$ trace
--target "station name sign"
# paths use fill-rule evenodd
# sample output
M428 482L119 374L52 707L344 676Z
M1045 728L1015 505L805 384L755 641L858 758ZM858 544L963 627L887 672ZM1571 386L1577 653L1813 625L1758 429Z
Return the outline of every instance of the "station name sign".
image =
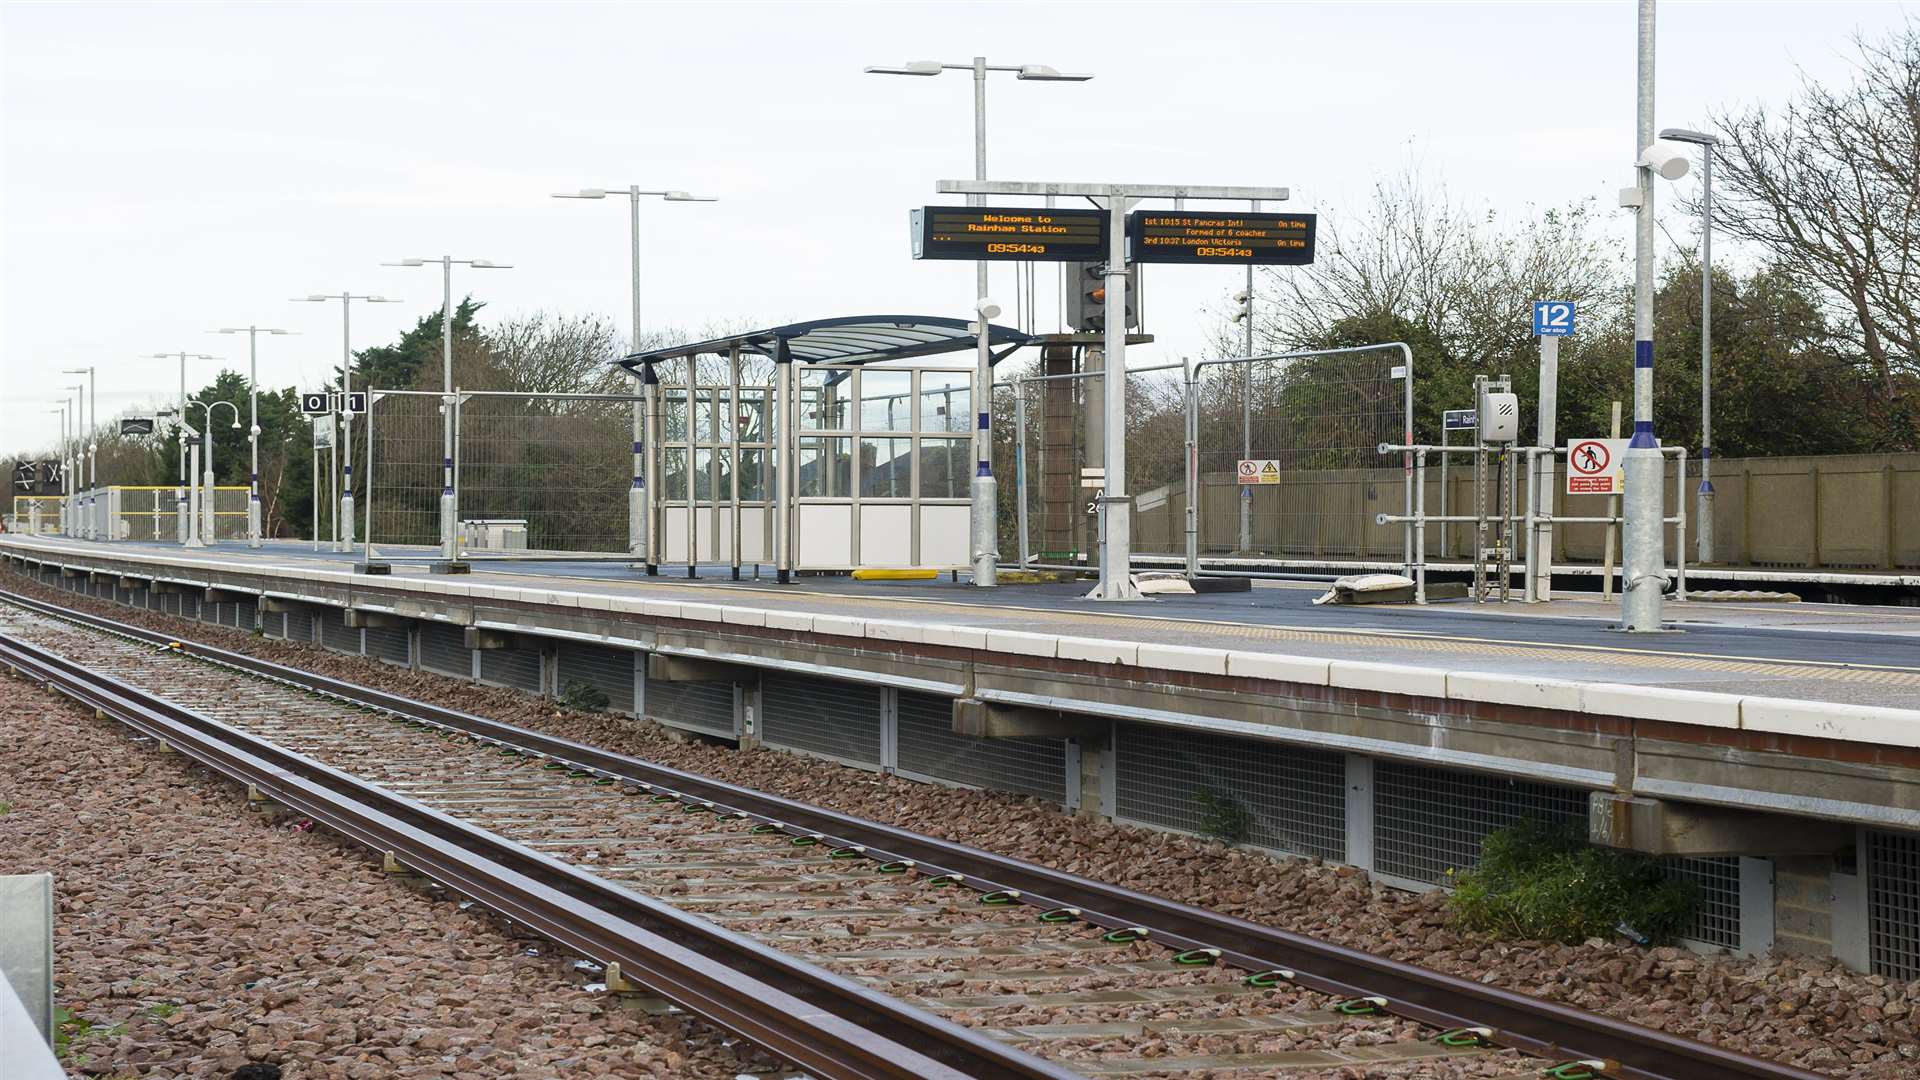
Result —
M1128 214L1127 225L1131 261L1140 263L1307 265L1313 262L1317 215L1302 213L1198 213L1139 210Z
M1077 209L931 206L910 211L914 259L1062 261L1077 262L1104 261L1108 256L1107 212L1096 209Z

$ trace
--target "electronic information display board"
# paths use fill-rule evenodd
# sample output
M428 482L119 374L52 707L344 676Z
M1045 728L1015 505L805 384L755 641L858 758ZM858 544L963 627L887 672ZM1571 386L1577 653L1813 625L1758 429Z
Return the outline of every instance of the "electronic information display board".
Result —
M1313 260L1317 215L1300 213L1192 213L1184 211L1135 210L1126 218L1131 262L1142 263L1309 265Z
M1062 261L1104 261L1108 256L1108 212L1094 208L1076 209L934 206L910 211L914 259Z

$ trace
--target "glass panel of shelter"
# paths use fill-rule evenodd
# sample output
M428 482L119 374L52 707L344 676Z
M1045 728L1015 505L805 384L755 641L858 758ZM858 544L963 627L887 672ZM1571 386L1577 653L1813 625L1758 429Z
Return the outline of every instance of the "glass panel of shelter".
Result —
M772 494L767 467L772 457L768 412L773 396L773 363L755 354L739 357L738 397L731 362L727 356L706 356L659 363L661 411L660 460L660 511L674 520L660 532L667 541L664 561L732 564L734 520L741 522L741 562L772 561ZM740 463L737 519L733 491L736 435ZM689 460L693 463L692 475L695 512L688 514ZM697 375L690 390L688 374Z
M813 545L797 543L807 569L851 569L868 563L861 549L863 507L897 506L908 513L910 561L917 566L927 563L921 540L921 509L925 504L968 505L971 474L971 371L966 369L815 365L798 370L795 501L813 506L840 505L851 507L845 526L850 548L846 563L814 564L804 558ZM803 529L810 516L803 513L796 518Z

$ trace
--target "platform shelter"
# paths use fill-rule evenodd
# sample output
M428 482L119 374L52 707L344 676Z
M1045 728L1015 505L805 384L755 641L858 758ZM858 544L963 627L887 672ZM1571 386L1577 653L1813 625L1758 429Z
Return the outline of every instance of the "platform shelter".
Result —
M977 349L980 328L964 320L937 316L871 315L795 323L638 353L615 362L641 382L644 419L635 489L643 491L646 566L684 566L691 577L703 566L773 565L781 581L797 570L848 571L866 568L956 570L969 567L971 449L975 412L972 363L928 364L930 358ZM988 324L986 338L995 364L1032 340L1019 329Z

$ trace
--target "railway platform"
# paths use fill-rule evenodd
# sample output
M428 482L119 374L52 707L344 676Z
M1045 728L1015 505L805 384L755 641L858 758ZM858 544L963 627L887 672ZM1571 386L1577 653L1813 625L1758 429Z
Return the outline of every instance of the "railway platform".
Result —
M1616 607L1577 595L1545 605L1311 606L1318 583L1262 580L1248 592L1168 597L1131 605L1093 604L1071 583L980 590L949 582L762 581L639 575L621 562L474 562L471 575L430 574L424 562L394 561L391 574L356 573L357 553L313 552L306 543L188 551L170 546L2 536L0 556L42 583L453 676L561 697L576 683L599 686L611 708L691 731L925 779L1036 795L1080 812L1198 832L1200 793L1225 790L1251 811L1258 844L1355 865L1392 884L1429 888L1477 858L1479 838L1503 822L1537 814L1584 825L1595 839L1677 860L1709 878L1744 930L1711 942L1751 953L1778 945L1874 968L1873 949L1920 949L1920 927L1876 946L1871 912L1920 890L1920 610L1802 603L1675 602L1666 609L1677 633L1629 636L1610 630Z

